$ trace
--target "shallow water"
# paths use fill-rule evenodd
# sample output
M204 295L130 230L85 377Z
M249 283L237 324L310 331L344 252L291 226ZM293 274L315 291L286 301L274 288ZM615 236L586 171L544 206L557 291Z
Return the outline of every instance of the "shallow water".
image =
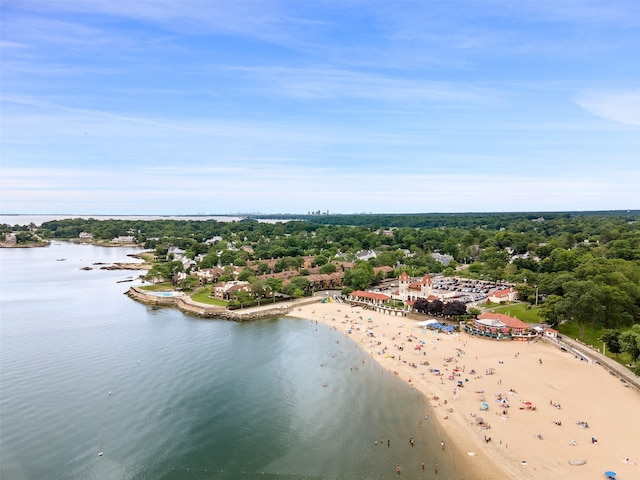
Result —
M427 407L421 394L386 372L344 335L308 320L272 319L244 324L191 318L176 310L141 305L122 294L134 283L116 283L131 276L133 272L100 270L94 263L124 261L133 249L61 244L44 248L0 250L1 281L0 288L0 477L8 479L183 479L290 478L335 479L433 478L433 462L439 462L439 478L456 478L449 460L439 450L439 437L426 415ZM409 434L414 436L415 447L409 446ZM399 463L403 474L395 474Z

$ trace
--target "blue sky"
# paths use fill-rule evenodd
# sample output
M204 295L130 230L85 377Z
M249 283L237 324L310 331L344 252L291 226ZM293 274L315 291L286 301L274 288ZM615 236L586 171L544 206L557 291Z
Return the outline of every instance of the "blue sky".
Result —
M396 1L226 0L1 0L1 175L1 213L172 214L259 212L270 213L305 213L309 211L396 213L640 209L640 3L636 0L432 0Z

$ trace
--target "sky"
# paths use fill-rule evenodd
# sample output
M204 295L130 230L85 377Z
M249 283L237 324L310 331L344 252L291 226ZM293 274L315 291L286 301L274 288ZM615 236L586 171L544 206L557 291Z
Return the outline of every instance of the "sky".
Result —
M0 213L150 214L154 215L264 213L402 213L609 210L640 209L640 3L636 0L224 0L0 0Z

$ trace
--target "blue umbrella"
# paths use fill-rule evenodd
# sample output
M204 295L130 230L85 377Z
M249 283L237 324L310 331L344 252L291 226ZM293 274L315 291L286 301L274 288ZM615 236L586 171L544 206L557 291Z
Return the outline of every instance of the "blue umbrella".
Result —
M608 471L604 472L604 475L610 479L615 479L616 475L616 472L611 471Z

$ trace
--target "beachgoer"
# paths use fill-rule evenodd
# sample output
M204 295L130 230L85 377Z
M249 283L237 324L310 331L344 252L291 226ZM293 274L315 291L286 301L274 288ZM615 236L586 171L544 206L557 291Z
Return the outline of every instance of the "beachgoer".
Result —
M399 465L397 465L396 470L398 475L401 473L401 469Z

